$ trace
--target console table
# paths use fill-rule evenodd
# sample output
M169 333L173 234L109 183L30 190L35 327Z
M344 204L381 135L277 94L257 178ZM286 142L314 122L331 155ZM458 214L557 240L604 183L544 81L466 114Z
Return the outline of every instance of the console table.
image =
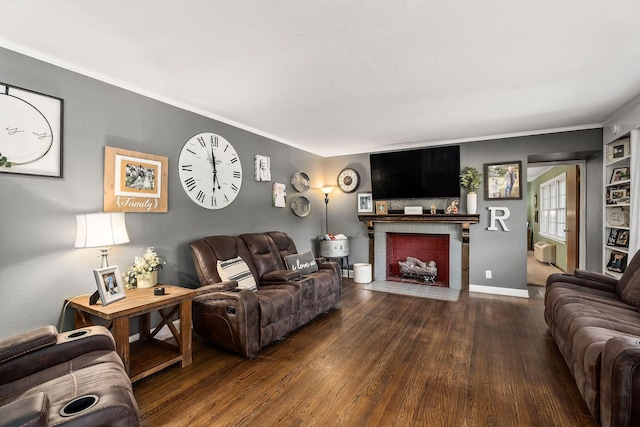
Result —
M384 215L378 214L358 215L359 220L365 224L367 228L369 239L369 263L374 265L374 233L375 223L386 222L410 222L460 224L462 231L462 290L468 290L469 286L469 252L470 226L479 222L479 214L429 214L409 215L403 214L388 214Z
M155 296L153 288L125 290L126 298L105 306L100 304L90 305L88 295L68 299L68 304L75 309L75 328L92 325L91 315L109 321L107 327L111 329L116 345L116 349L133 383L173 364L179 363L183 367L192 363L192 300L195 290L169 285L158 285L165 288L165 295ZM129 344L129 324L132 317L138 317L140 340ZM164 325L167 325L175 339L177 345L155 339L156 335ZM162 316L160 322L151 330L151 312L156 311ZM170 319L179 313L180 330L179 332Z

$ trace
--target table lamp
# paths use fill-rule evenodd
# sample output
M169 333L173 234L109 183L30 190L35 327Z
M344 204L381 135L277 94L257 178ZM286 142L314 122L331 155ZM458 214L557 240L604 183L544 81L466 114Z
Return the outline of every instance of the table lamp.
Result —
M89 248L98 247L101 253L102 259L101 268L109 267L107 258L111 246L130 242L127 232L125 222L125 215L121 212L112 212L110 213L97 213L76 215L77 225L77 230L75 248Z

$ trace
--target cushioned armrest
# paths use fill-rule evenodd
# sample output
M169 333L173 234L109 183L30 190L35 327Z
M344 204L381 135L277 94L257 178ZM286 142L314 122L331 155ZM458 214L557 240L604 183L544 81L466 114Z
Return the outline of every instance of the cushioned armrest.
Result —
M87 353L100 350L115 351L115 342L110 332L104 326L92 326L57 334L55 344L42 347L36 350L26 353L0 364L0 383L4 384L68 361Z
M24 426L35 427L48 425L49 400L44 392L39 392L19 399L0 407L0 425L5 426Z
M198 295L204 294L212 292L229 291L235 289L238 285L237 281L227 281L219 282L214 284L203 286L199 288L195 289Z
M284 282L296 279L302 276L301 275L300 272L291 270L276 270L269 272L265 273L260 279L260 284L271 284L274 282Z
M57 329L53 326L46 326L29 331L1 340L0 341L0 364L29 352L35 351L46 346L54 345L57 341Z
M614 287L619 283L617 278L600 273L591 271L576 269L573 274L577 277L599 282L610 285Z
M600 401L601 424L609 426L635 426L640 425L640 345L639 338L625 337L616 337L610 339L606 342L602 352L600 387L601 396Z
M547 277L546 283L547 291L548 291L556 284L568 283L592 289L597 289L608 292L616 293L616 286L618 282L616 279L612 278L612 280L596 273L583 272L581 277L573 274L555 273Z

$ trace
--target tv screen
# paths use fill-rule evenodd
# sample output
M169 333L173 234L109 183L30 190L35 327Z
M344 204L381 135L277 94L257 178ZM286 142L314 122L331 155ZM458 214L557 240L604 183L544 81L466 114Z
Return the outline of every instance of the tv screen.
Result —
M459 182L460 166L460 146L452 146L429 148L414 150L371 154L370 158L372 189L372 197L377 200L394 199L437 198L449 198L460 197L460 186Z

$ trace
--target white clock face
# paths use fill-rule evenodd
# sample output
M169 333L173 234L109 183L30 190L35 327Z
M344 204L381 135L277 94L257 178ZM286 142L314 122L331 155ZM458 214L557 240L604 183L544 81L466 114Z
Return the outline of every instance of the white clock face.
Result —
M213 133L200 133L189 139L184 145L181 151L178 164L180 181L185 192L196 204L208 209L221 209L231 204L238 194L242 183L242 169L239 157L232 145L223 137Z
M355 170L351 169L345 169L338 175L338 184L341 189L345 192L349 193L354 192L358 188L359 184L359 174Z

